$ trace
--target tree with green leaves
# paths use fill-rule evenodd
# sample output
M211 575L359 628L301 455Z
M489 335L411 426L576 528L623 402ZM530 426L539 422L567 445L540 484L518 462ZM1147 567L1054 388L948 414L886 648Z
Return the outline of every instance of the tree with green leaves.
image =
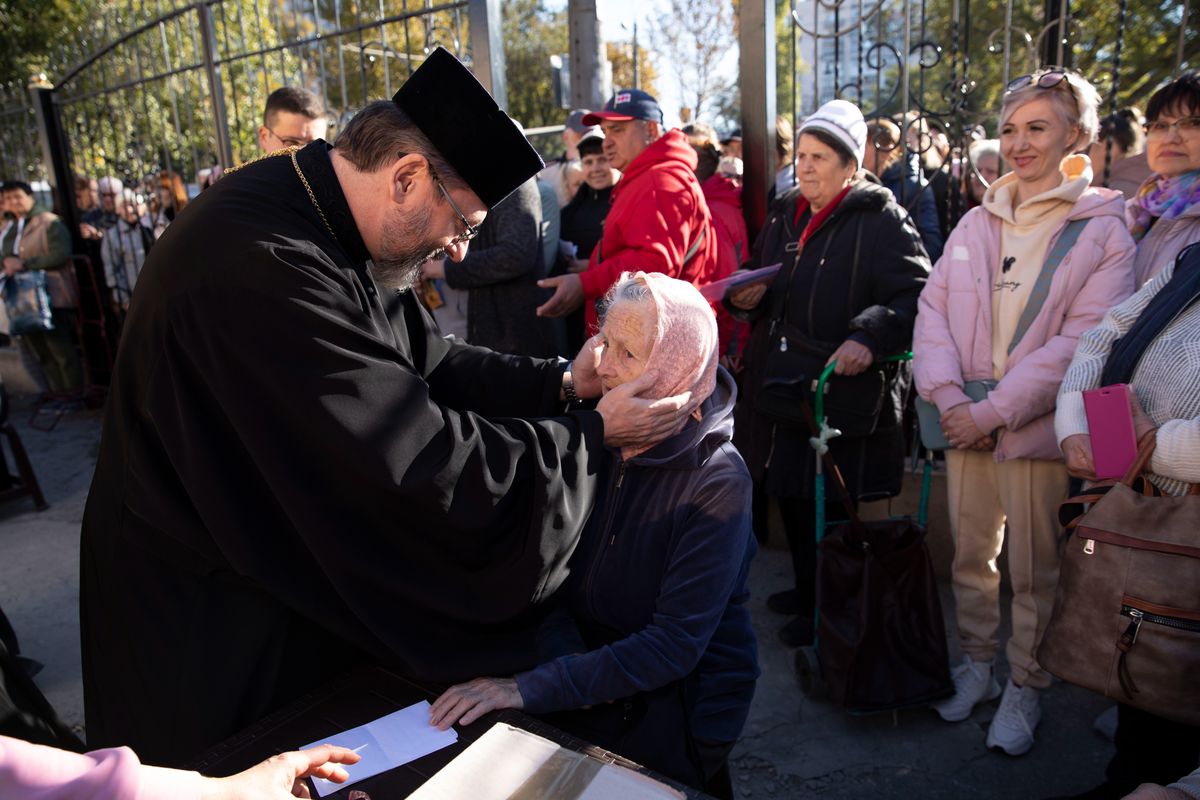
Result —
M509 114L527 127L562 124L566 112L558 105L552 77L551 57L568 53L568 29L565 8L557 11L548 10L543 0L505 0L502 8Z

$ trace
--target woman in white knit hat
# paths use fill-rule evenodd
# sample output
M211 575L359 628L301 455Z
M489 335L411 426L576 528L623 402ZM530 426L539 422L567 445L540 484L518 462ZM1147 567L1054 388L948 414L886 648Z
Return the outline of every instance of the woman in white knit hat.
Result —
M952 573L963 662L953 672L956 694L935 708L943 720L966 721L975 706L1002 694L994 673L1000 618L1000 577L996 563L1006 537L1012 596L1012 633L1006 647L1009 675L1000 706L990 725L986 744L1015 756L1030 750L1041 715L1038 693L1052 680L1034 656L1051 614L1059 566L1057 508L1066 495L1068 477L1054 432L1056 396L1080 335L1099 323L1108 309L1132 294L1134 245L1124 224L1124 201L1119 192L1089 186L1093 172L1087 155L1073 155L1093 142L1098 125L1096 90L1078 74L1049 68L1010 82L1000 112L1000 148L1012 171L991 184L980 205L967 213L951 234L921 298L913 345L916 385L922 399L937 406L940 430L950 445L946 452L949 517L955 552Z
M767 497L777 498L792 555L796 588L770 597L769 607L792 618L779 633L788 646L812 643L816 576L814 455L800 410L802 401L812 402L811 387L830 360L838 361L830 388L847 391L865 408L840 409L832 393L826 408L830 423L844 432L829 445L855 500L890 497L900 492L904 446L900 420L909 371L896 365L880 366L882 358L909 349L918 296L929 271L929 261L910 217L883 186L861 170L868 128L858 107L841 99L826 103L803 122L795 148L797 186L776 199L756 243L751 267L783 263L771 286L747 288L729 297L730 310L753 323L734 435L755 482L755 527L761 538L765 531ZM828 512L831 519L845 516L839 504L831 503Z

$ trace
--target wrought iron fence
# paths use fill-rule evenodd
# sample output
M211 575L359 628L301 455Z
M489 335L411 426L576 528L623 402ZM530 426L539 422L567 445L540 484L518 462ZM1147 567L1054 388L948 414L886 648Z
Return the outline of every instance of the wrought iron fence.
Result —
M79 233L80 215L73 186L76 178L116 177L143 200L152 202L161 174L180 177L192 196L213 172L256 158L266 97L284 85L306 88L324 100L332 136L365 103L390 96L435 47L444 46L473 68L478 78L503 102L503 60L499 49L499 0L126 0L98 5L90 22L62 47L53 62L61 66L42 87L0 86L0 175L45 181L56 190L56 208L74 233ZM103 319L109 293L97 245L79 236L75 250L90 254L90 275L79 275L84 316L101 316L101 328L116 333ZM105 212L119 211L117 197L100 195ZM102 350L89 344L85 330L84 354ZM89 362L90 375L104 370Z
M1101 115L1140 102L1172 74L1199 66L1200 38L1189 1L1121 0L1116 4L1100 0L1036 3L1005 0L790 0L788 36L777 44L786 55L787 68L780 77L790 84L790 98L779 98L778 113L797 120L831 98L841 97L859 105L867 119L893 118L906 130L899 143L904 160L915 150L926 173L950 172L948 208L942 208L944 226L952 225L968 205L962 172L983 180L969 154L973 139L996 135L996 118L1004 89L1013 77L1029 73L1044 63L1074 67L1092 81L1104 100ZM1121 60L1132 42L1144 56L1137 64ZM1107 179L1108 161L1093 167ZM938 147L940 135L947 137L947 147ZM1145 60L1146 50L1153 50L1153 59Z

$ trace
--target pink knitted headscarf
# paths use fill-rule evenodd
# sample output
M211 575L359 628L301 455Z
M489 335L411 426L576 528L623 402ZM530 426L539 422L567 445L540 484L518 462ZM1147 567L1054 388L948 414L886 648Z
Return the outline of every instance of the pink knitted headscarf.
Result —
M622 290L629 283L641 283L647 287L655 305L656 319L645 374L653 378L653 388L643 393L643 398L658 399L675 396L690 391L691 397L685 412L699 419L701 405L712 393L716 385L718 338L716 319L710 305L692 284L658 273L639 272L624 273L615 285L610 295L613 304L632 301L622 299ZM648 449L648 445L641 448L626 447L622 449L623 458L629 459ZM671 435L678 433L686 422L686 418Z

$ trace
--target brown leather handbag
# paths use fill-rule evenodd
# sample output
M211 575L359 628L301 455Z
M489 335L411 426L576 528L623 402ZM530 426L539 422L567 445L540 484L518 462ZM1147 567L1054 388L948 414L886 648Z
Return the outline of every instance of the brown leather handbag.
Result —
M1067 542L1052 617L1037 653L1038 662L1052 674L1126 704L1188 725L1200 725L1200 486L1193 484L1189 496L1161 496L1146 479L1138 480L1153 454L1155 438L1151 436L1142 441L1137 459L1123 479L1110 487L1098 486L1087 495L1070 499L1065 504L1093 503L1087 511L1067 526L1072 532Z

